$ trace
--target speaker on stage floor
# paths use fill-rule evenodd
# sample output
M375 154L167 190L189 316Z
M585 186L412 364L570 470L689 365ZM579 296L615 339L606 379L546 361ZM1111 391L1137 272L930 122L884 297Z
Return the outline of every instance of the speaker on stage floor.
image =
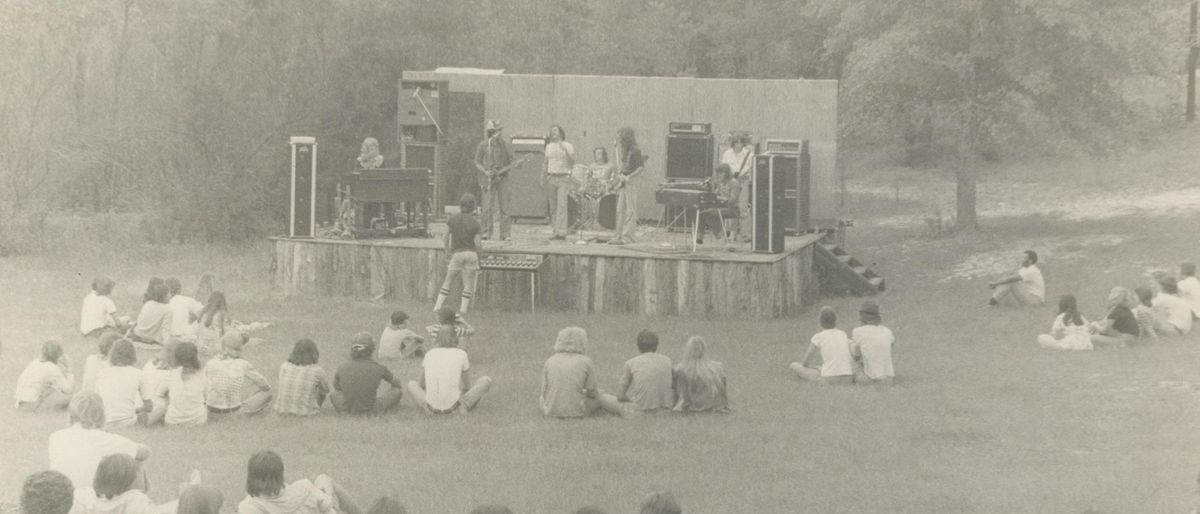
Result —
M288 236L295 238L310 238L315 236L316 157L316 140L312 137L292 136L290 140L291 152L291 166L289 224Z
M783 166L775 166L776 155L759 155L755 159L751 185L752 216L753 222L752 245L753 251L757 253L782 253L784 249L784 220L785 200L784 196L786 173Z
M513 218L539 218L544 219L549 217L546 189L541 183L543 173L544 152L546 144L545 138L540 136L512 136L508 144L514 159L525 157L525 161L509 171L506 180L510 197L506 213Z
M670 131L667 136L666 145L667 156L666 163L666 177L668 181L681 179L690 180L704 180L710 177L715 166L714 161L715 156L714 143L710 124L696 124L675 122L670 124Z

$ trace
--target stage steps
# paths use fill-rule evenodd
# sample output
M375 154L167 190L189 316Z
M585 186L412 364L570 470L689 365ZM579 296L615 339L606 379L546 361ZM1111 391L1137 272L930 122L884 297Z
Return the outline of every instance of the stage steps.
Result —
M815 263L823 279L832 278L832 283L828 280L822 280L822 290L827 293L842 294L850 294L859 296L868 295L874 295L885 290L885 282L883 278L871 269L856 259L842 248L828 240L822 240L816 245L815 258Z

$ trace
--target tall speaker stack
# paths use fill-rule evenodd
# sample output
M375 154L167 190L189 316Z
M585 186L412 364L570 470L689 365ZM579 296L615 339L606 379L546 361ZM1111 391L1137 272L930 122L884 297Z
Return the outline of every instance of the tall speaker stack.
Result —
M774 155L765 154L756 156L751 185L752 218L753 222L752 247L754 252L778 254L784 252L784 231L785 189L786 173Z
M310 238L315 236L316 169L316 140L312 137L294 136L290 138L291 156L291 170L289 210L289 225L288 236L294 238Z
M444 192L447 186L447 178L442 169L442 153L448 129L449 107L449 81L401 81L398 103L398 122L401 153L401 168L429 169L434 174L433 201L433 212L439 213L444 211Z

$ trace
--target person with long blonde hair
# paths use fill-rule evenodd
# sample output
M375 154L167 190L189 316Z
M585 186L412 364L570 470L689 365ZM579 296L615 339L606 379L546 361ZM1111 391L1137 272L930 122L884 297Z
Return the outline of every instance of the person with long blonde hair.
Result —
M1137 306L1137 300L1135 295L1125 287L1117 286L1110 290L1108 297L1109 314L1102 320L1094 322L1089 326L1091 333L1091 342L1096 346L1106 346L1123 347L1136 343L1140 331L1136 317L1132 312L1131 307Z
M557 418L576 418L589 416L602 410L619 416L623 414L622 406L614 395L602 393L598 388L595 368L591 359L585 354L587 343L587 332L582 328L573 326L562 329L558 334L554 346L554 353L544 364L541 386L540 405L544 415Z
M638 145L634 131L629 127L624 127L618 130L615 146L617 153L617 171L612 181L612 188L618 192L617 207L617 224L615 233L609 244L624 244L633 243L638 216L636 202L636 191L638 180L644 167L643 155Z
M729 412L730 408L727 393L727 380L722 363L708 358L706 354L706 342L701 336L692 336L686 342L683 354L674 369L676 394L677 400L673 410L680 412Z

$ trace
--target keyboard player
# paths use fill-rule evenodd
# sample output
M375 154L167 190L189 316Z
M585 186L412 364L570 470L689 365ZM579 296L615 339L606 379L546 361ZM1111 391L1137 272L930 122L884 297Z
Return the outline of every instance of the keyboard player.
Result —
M728 243L726 231L721 221L731 219L736 219L740 217L739 202L741 191L741 183L733 177L731 167L727 164L722 163L716 167L712 181L712 189L716 197L716 206L709 207L701 210L698 218L699 226L696 243L702 244L705 233L710 230Z

